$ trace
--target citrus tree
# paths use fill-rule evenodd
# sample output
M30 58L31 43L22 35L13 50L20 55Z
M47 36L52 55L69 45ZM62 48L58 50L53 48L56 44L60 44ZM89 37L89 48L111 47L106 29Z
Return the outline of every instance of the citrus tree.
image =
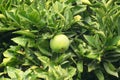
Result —
M119 80L120 78L120 23L120 0L0 0L0 80Z

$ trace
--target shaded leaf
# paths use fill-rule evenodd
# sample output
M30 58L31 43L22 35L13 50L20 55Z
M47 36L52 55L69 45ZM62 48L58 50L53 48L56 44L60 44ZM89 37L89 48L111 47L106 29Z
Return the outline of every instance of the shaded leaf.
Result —
M95 42L96 42L93 36L84 35L84 37L90 45L94 46L95 48Z
M71 9L73 9L73 14L76 15L80 13L85 11L86 9L86 5L79 5L75 6Z
M99 67L97 63L94 61L88 64L88 72L90 72L97 69Z
M95 74L99 80L105 80L104 77L104 76L101 70L95 70Z

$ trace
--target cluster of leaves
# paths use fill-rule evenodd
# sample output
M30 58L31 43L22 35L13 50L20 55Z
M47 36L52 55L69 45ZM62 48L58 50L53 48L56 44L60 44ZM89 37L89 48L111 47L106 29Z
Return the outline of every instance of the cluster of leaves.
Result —
M120 73L120 15L120 1L118 0L61 0L1 0L0 3L0 79L3 80L115 80L119 79ZM58 33L62 33L68 36L71 42L69 49L64 53L59 54L54 52L50 49L50 45L49 43L51 38Z

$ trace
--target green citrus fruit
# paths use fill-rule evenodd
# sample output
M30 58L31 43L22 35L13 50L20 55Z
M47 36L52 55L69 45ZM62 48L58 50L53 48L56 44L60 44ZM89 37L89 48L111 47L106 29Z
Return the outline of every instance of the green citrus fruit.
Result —
M67 36L63 34L61 34L54 36L50 41L50 48L51 48L53 52L61 53L66 51L69 47L70 43L70 41Z

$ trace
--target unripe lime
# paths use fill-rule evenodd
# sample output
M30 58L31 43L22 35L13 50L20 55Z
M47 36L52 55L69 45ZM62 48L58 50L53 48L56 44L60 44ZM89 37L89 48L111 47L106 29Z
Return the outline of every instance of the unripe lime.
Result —
M69 47L70 43L70 41L67 36L63 34L61 34L54 36L50 41L50 48L51 48L53 52L61 53L66 51Z

